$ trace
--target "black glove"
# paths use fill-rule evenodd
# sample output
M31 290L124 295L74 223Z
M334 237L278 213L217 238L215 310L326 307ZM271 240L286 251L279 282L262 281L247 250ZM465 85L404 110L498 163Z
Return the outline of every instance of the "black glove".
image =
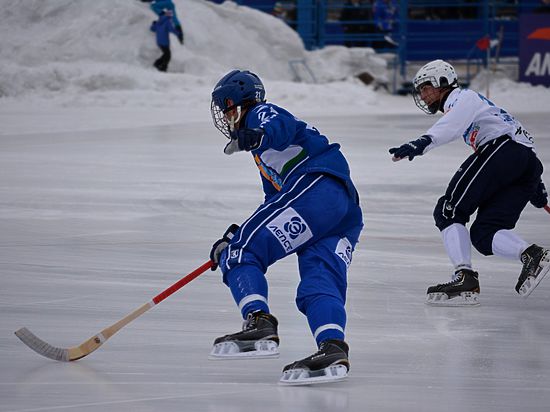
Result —
M431 136L424 135L417 139L404 144L399 147L390 148L388 153L392 154L395 159L399 160L403 158L408 157L411 162L415 156L423 155L422 154L427 146L432 143Z
M262 129L257 128L251 129L246 128L242 129L239 129L231 133L231 137L233 140L237 140L239 150L251 151L257 148L261 145L264 132Z
M230 142L226 145L224 149L224 153L229 155L242 150L249 151L256 149L261 145L264 134L264 130L257 128L252 129L246 128L242 129L239 129L230 133Z
M213 263L211 269L213 272L218 268L219 262L220 257L223 251L228 245L231 240L239 229L239 226L236 224L231 224L225 232L224 235L213 244L210 254L210 259Z
M541 180L537 187L536 191L532 196L530 200L530 202L533 206L537 208L541 208L545 207L548 203L548 194L544 184Z
M183 46L184 42L184 36L183 31L181 25L176 25L175 28L176 35L181 45L182 44Z

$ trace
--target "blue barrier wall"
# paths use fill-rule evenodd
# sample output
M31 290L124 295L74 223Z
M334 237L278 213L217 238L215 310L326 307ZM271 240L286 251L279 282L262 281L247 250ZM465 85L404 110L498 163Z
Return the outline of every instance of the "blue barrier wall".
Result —
M476 41L485 36L496 38L502 36L500 56L517 56L519 44L518 27L518 17L523 13L531 12L541 5L541 0L482 0L478 1L464 0L405 0L395 1L398 8L398 20L391 37L398 43L398 47L384 47L383 34L373 30L363 33L346 33L345 24L365 24L374 27L374 20L350 22L341 22L339 18L343 10L348 6L344 0L235 0L238 4L258 9L274 15L274 9L281 6L294 10L286 20L300 35L307 49L321 48L327 45L348 45L355 41L366 47L374 47L380 51L398 53L401 61L414 60L428 60L436 58L455 59L465 59L475 53ZM363 0L362 8L372 10L372 1ZM212 0L219 3L223 0Z

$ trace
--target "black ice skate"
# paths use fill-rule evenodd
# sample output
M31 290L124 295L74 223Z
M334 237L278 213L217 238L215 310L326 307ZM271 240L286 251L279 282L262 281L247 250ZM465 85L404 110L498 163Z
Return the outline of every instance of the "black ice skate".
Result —
M312 355L301 360L292 363L284 367L280 383L287 385L305 385L338 381L346 379L350 366L348 358L349 347L343 340L328 340L321 343L318 351Z
M249 313L244 323L242 331L232 334L220 337L215 340L210 356L211 359L275 358L279 356L278 346L279 344L279 338L277 332L278 321L273 315L260 311Z
M517 282L515 289L519 294L525 297L529 296L550 270L550 251L537 245L533 244L524 251L521 256L523 267Z
M439 284L428 288L427 293L427 299L426 303L430 305L445 306L468 306L479 305L478 296L479 298L480 288L478 278L478 273L468 269L460 269L455 275L452 281L444 284Z

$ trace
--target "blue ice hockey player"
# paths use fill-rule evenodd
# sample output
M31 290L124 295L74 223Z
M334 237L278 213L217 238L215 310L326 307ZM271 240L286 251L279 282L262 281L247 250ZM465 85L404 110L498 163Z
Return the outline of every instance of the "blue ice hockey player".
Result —
M523 264L515 289L522 296L528 296L550 270L550 251L535 244L531 245L517 235L513 230L523 210L530 201L537 208L548 207L547 193L541 178L543 167L534 150L534 139L518 120L477 92L459 87L456 72L450 64L441 60L435 60L422 67L413 80L415 104L428 115L440 111L445 114L427 131L419 138L389 150L395 161L422 155L432 149L460 138L474 149L474 153L467 158L452 178L444 195L439 200L434 211L435 223L441 232L445 248L455 270L451 282L428 287L427 304L448 306L478 305L479 286L478 273L472 269L471 256L471 244L483 255L495 255L516 260ZM468 232L466 225L477 210L477 215Z
M223 282L228 285L242 315L245 320L242 331L216 338L210 357L240 359L245 358L277 357L279 353L278 321L270 312L268 304L268 285L265 275L270 265L291 254L297 254L300 278L296 299L297 308L306 316L319 350L314 354L284 367L281 384L304 384L340 380L346 377L349 369L348 346L345 341L347 272L352 259L352 254L363 226L358 194L351 180L348 164L336 143L332 143L316 129L279 106L266 102L264 85L258 76L248 71L233 70L218 81L212 93L211 111L214 124L229 140L223 151L228 155L241 151L249 151L260 172L265 200L241 226L231 225L220 240L214 243L210 256L215 264L213 270L219 265L223 274Z

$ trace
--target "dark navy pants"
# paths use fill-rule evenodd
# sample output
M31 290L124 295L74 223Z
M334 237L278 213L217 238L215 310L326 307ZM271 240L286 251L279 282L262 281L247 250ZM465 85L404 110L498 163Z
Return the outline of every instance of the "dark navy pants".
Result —
M533 150L512 140L507 136L503 136L482 146L462 164L451 180L444 196L440 198L434 211L435 224L441 231L454 223L466 224L477 209L477 215L470 229L470 236L473 246L483 255L492 255L492 240L495 233L502 229L513 229L530 198L535 191L542 175L543 167Z

